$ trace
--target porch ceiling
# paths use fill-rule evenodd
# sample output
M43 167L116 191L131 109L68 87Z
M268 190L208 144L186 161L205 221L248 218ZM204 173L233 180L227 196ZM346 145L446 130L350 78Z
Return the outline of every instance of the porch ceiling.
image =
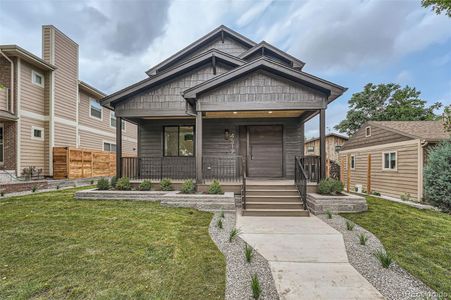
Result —
M209 119L222 118L280 118L295 117L299 117L305 110L278 110L270 111L267 110L263 111L233 111L211 112L205 112L205 119L211 118Z

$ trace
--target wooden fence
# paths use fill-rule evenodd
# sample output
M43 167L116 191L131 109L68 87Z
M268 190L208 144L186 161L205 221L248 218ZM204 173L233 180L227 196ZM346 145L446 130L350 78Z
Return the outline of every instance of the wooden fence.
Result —
M53 147L53 179L71 179L95 177L107 176L111 176L115 175L116 167L116 154L111 152L83 149L79 149L67 147Z

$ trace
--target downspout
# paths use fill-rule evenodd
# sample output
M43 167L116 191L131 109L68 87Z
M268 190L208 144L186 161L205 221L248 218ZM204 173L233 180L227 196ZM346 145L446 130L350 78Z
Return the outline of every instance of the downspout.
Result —
M10 62L11 67L10 86L10 92L9 94L11 98L11 107L7 109L11 114L11 111L15 115L17 116L15 112L17 111L14 108L14 63L10 58L5 55L1 49L0 48L0 53L6 60Z

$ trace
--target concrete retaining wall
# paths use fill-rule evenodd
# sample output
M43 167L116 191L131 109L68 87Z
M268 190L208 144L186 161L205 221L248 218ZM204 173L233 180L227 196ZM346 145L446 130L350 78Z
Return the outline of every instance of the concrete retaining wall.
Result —
M314 214L322 214L329 211L333 213L350 212L359 212L366 211L368 208L365 198L360 196L343 193L343 195L323 195L315 193L307 193L307 206L310 211Z

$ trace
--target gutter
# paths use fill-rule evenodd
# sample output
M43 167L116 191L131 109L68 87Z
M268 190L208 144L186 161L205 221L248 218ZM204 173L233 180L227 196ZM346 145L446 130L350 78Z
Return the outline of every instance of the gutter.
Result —
M1 49L0 48L0 53L6 60L10 62L11 67L10 86L10 92L8 96L12 97L11 98L11 107L7 109L11 114L11 112L17 117L16 111L14 108L14 63L10 58L5 55Z

